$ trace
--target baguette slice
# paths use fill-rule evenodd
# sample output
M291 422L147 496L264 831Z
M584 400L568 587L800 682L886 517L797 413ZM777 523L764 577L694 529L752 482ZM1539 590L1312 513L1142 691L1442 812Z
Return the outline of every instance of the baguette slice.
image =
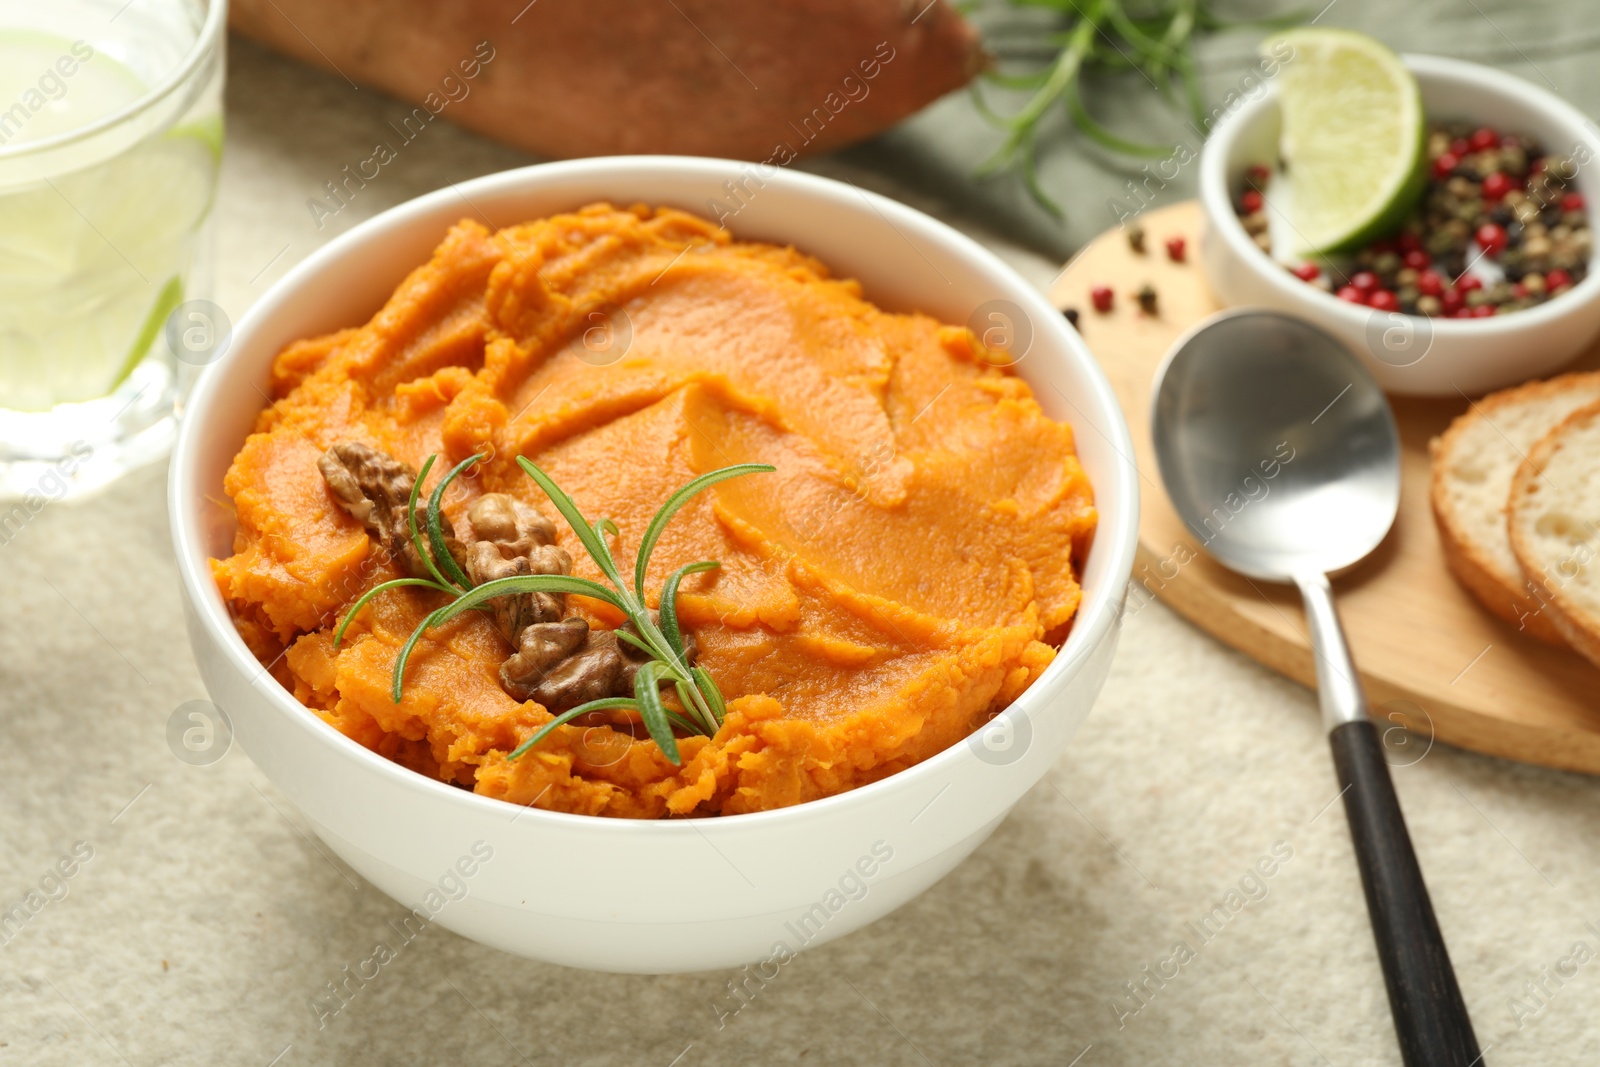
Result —
M1600 401L1573 412L1535 445L1515 474L1508 505L1508 529L1514 555L1546 601L1546 616L1573 648L1600 666Z
M1532 589L1510 546L1505 506L1519 465L1536 442L1572 412L1600 398L1600 372L1581 372L1527 384L1490 395L1475 404L1429 445L1432 458L1431 500L1446 562L1455 577L1493 613L1541 640L1556 644L1566 643L1562 632Z

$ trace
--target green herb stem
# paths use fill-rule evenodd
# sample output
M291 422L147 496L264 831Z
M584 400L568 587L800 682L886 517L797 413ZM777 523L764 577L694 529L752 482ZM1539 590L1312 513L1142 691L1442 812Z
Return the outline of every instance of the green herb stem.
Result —
M1236 28L1281 28L1304 20L1309 10L1268 19L1227 21L1212 13L1208 0L1153 0L1130 11L1128 0L1012 0L1017 6L1052 9L1064 19L1064 32L1050 35L1059 48L1047 69L1025 73L995 71L984 75L983 82L1006 89L1030 92L1015 113L1003 116L990 105L976 81L971 94L978 113L1006 134L1000 146L977 170L980 177L1013 167L1036 200L1058 217L1062 210L1043 191L1036 174L1038 135L1042 120L1058 104L1063 106L1074 127L1086 138L1118 155L1156 158L1173 151L1173 146L1143 143L1117 135L1091 116L1081 97L1083 74L1098 70L1136 71L1175 107L1180 93L1196 128L1205 126L1205 109L1194 58L1194 40L1198 35Z
M726 704L713 678L702 666L690 668L675 605L679 587L686 576L718 567L718 561L699 561L675 569L664 584L656 622L646 606L644 583L650 557L670 519L697 493L728 478L777 469L767 464L739 464L700 475L675 491L655 514L639 544L631 589L624 581L607 539L621 539L617 525L607 517L590 522L547 473L523 456L516 460L556 507L610 585L570 575L518 575L473 585L451 555L443 535L441 512L444 493L455 478L485 455L480 453L460 462L442 478L429 497L423 525L428 535L426 544L416 518L420 487L438 456L429 456L413 485L406 511L412 543L434 580L413 577L384 583L363 595L347 614L335 637L336 645L356 613L379 592L402 587L424 587L450 595L452 601L427 614L402 647L393 667L391 695L396 705L402 700L405 671L415 647L428 630L441 626L468 610L483 609L496 597L534 592L582 595L607 603L625 616L634 633L618 628L617 637L650 657L635 673L634 697L612 697L589 702L555 716L508 757L517 758L556 728L587 711L626 707L638 710L653 741L674 765L682 762L673 729L713 736L725 718ZM663 704L660 686L672 685L683 707L682 713Z

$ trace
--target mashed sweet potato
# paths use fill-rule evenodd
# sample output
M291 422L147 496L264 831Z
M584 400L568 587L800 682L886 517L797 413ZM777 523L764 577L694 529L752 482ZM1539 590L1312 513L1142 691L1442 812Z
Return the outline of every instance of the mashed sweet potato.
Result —
M1075 573L1097 518L1069 428L1045 417L1023 381L986 363L970 332L915 314L887 314L861 298L859 286L791 248L736 241L707 221L675 210L595 206L496 232L463 220L366 325L290 345L275 361L269 406L225 478L238 518L234 555L213 565L245 640L285 687L335 729L416 771L511 802L594 815L653 817L747 812L785 806L851 789L921 761L962 738L1017 696L1049 663L1081 599ZM678 610L729 705L717 736L681 738L682 766L671 765L649 738L605 727L563 726L516 761L506 755L551 717L538 703L513 700L496 678L510 647L484 614L472 611L425 637L411 656L401 703L391 701L390 681L399 646L444 595L410 588L378 595L334 650L333 628L361 592L400 573L331 497L316 467L320 453L340 440L361 440L417 466L436 451L444 468L481 450L493 456L451 488L444 511L456 523L481 492L511 492L554 519L578 576L601 577L515 456L530 456L592 517L609 516L620 526L623 570L647 522L671 491L701 472L748 460L774 464L778 471L725 482L695 498L673 522L651 560L650 596L673 568L706 558L723 565L685 581ZM568 605L602 628L622 622L609 606L573 595Z

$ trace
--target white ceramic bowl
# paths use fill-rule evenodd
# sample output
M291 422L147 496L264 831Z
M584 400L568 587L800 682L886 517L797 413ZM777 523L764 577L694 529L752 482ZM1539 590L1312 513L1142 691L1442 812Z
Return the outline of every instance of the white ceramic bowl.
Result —
M1275 84L1245 103L1218 123L1201 154L1199 185L1204 221L1200 244L1202 265L1215 294L1226 305L1267 306L1297 314L1324 326L1347 344L1392 394L1445 396L1474 395L1549 374L1587 350L1600 330L1600 249L1586 278L1569 292L1533 308L1486 319L1435 319L1384 312L1351 304L1300 281L1253 244L1233 210L1230 192L1240 187L1246 166L1275 161L1281 124ZM1445 120L1462 119L1537 138L1549 153L1589 160L1579 168L1576 183L1592 205L1600 204L1600 128L1562 99L1524 80L1487 66L1434 56L1408 55L1401 57L1417 79L1427 115Z
M1129 433L1111 390L1084 344L1044 299L990 253L944 225L897 202L828 179L734 162L670 157L613 157L542 165L498 174L424 196L360 225L311 256L274 286L237 326L230 351L204 373L188 406L171 466L170 512L192 643L205 684L251 758L309 819L322 839L371 883L451 930L509 952L580 967L650 973L732 966L771 956L779 941L794 951L865 925L922 892L967 856L1050 767L1091 707L1111 663L1136 540L1138 499ZM1062 653L1006 715L1011 722L884 780L842 795L772 812L693 820L634 822L525 809L454 788L394 764L328 727L266 674L236 633L206 560L231 551L232 519L221 505L223 475L261 408L271 359L289 341L366 321L410 269L426 260L448 226L468 215L507 225L601 200L673 205L706 214L708 199L727 200L728 180L746 188L746 205L728 222L738 237L794 244L864 284L867 296L886 308L922 310L961 323L988 300L1009 300L1033 325L1033 344L1017 368L1050 416L1072 423L1101 515L1083 578L1084 601Z

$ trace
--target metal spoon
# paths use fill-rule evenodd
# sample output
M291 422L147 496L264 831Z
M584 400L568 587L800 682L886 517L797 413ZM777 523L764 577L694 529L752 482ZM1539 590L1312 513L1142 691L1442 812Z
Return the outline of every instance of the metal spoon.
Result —
M1161 475L1178 513L1208 552L1228 568L1262 581L1296 584L1302 594L1315 661L1322 717L1331 747L1403 1058L1408 1067L1472 1067L1482 1060L1396 797L1376 730L1337 615L1328 575L1358 563L1383 541L1397 514L1400 486L1399 439L1391 409L1375 380L1336 338L1301 320L1273 311L1243 309L1214 316L1178 340L1154 380L1152 429Z

